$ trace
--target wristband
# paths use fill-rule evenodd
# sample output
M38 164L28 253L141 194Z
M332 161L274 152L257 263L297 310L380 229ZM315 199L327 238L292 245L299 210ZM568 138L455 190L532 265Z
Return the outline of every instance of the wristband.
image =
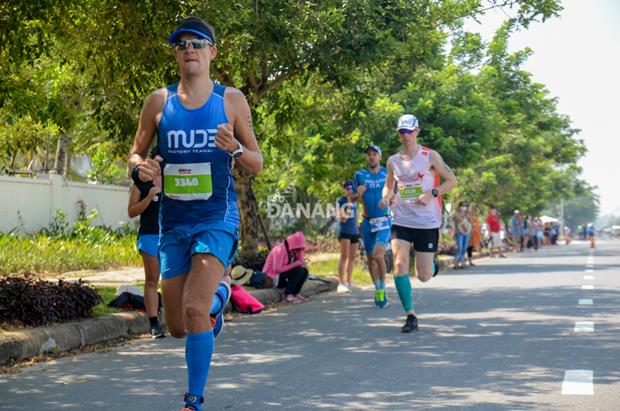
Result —
M132 169L131 173L131 177L135 184L139 184L144 183L140 180L139 175L139 165L137 165Z

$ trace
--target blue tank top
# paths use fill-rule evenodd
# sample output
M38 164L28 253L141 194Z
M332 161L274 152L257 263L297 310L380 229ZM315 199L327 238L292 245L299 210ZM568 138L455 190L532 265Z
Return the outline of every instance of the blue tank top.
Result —
M363 216L367 219L389 216L389 207L384 209L379 207L379 203L382 198L382 191L385 184L387 174L387 170L385 167L381 167L378 172L374 174L369 169L363 169L356 172L353 179L353 189L356 194L358 185L366 185L366 190L363 196L363 203L364 209Z
M181 104L177 91L177 83L167 87L167 96L158 128L158 142L161 155L163 159L162 170L169 164L173 165L210 163L212 192L208 199L184 201L168 197L164 186L160 212L160 221L162 233L180 225L194 225L198 223L226 222L236 229L239 224L239 215L237 205L237 195L232 174L232 158L227 152L216 147L215 140L218 125L229 122L224 107L224 86L214 83L214 89L206 103L201 107L194 109L188 109Z

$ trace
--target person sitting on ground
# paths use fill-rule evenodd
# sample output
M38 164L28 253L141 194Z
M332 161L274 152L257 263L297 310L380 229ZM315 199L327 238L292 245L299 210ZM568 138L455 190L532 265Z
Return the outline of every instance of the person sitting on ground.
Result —
M272 278L277 288L285 288L284 295L284 301L294 303L300 303L308 300L299 293L308 276L308 269L304 258L305 242L305 237L303 233L298 231L288 237L281 243L272 248L268 255L262 271Z

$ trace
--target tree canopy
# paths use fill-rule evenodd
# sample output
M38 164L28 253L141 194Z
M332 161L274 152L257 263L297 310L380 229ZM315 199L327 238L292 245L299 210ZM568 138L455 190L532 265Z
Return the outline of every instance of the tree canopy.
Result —
M133 139L142 101L151 91L177 80L176 66L166 37L184 15L199 15L216 27L218 55L213 66L213 78L244 91L253 111L256 133L265 157L265 170L255 181L239 175L238 181L244 191L255 192L242 206L242 213L277 192L293 192L295 196L330 202L339 194L342 180L351 178L354 171L364 166L363 148L371 142L379 144L387 155L399 149L394 127L399 114L412 112L421 120L421 142L439 151L458 176L460 186L451 196L484 204L495 203L505 214L515 207L538 214L552 200L571 197L583 185L576 162L586 151L568 117L557 112L556 100L521 67L532 51L508 52L510 33L535 21L556 17L561 10L560 0L409 0L249 1L148 0L139 2L115 0L68 0L29 2L10 0L0 4L0 133L0 169L17 167L16 159L25 163L53 152L60 136L68 136L72 152L90 155L100 182L113 173L107 167L125 157ZM511 8L516 17L507 21L487 45L478 34L463 31L463 22L496 7ZM256 223L243 233L246 247L257 237Z

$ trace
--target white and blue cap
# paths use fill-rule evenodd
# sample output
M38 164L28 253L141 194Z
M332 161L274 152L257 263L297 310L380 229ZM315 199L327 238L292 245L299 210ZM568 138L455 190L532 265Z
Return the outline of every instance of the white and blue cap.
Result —
M380 157L382 155L380 147L374 144L371 144L366 148L364 152L367 153L368 153L369 150L373 150L379 154Z
M419 123L417 118L413 115L409 114L404 114L406 115L403 115L399 118L396 130L415 130L419 127Z
M183 33L192 33L197 35L202 38L207 39L213 44L215 44L215 36L213 28L201 19L197 17L187 17L182 20L179 25L174 32L169 35L168 41L171 45L176 41L177 37Z

